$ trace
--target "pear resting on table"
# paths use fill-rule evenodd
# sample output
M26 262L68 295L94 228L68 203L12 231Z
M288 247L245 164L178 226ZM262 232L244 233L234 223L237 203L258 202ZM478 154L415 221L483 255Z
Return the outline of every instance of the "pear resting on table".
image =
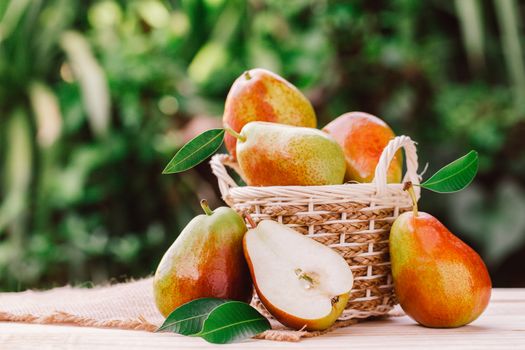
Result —
M414 201L412 211L403 213L396 219L392 226L389 240L392 269L396 295L402 308L408 315L421 324L428 327L456 327L468 324L477 318L487 307L491 293L491 280L485 265L479 255L471 248L454 235L437 219L431 215L423 212L418 212L417 205L411 184L407 185Z
M243 253L242 242L244 235L247 230L244 220L232 209L227 207L221 207L212 211L204 199L201 204L205 214L198 216L191 220L162 258L154 277L154 295L156 304L159 310L164 316L168 316L172 311L183 304L192 300L207 297L230 299L249 302L252 296L252 284L249 271Z

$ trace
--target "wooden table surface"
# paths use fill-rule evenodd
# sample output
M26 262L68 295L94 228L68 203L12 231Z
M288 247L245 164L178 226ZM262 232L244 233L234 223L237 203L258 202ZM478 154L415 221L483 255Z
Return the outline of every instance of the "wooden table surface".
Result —
M270 348L321 349L412 349L452 348L457 349L525 349L525 289L494 289L489 307L481 317L470 325L454 329L431 329L418 326L409 318L405 316L365 322L335 331L330 334L293 343L253 340L222 346L210 344L198 338L185 337L174 334L88 328L64 326L40 325L13 323L0 323L0 349L91 349L157 349L207 349L211 348L260 349Z

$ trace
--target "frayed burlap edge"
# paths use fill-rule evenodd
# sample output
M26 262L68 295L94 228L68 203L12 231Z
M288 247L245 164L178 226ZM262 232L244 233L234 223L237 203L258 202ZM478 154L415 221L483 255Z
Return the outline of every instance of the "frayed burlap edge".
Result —
M157 329L162 317L154 305L152 287L152 276L142 278L128 278L122 282L118 282L111 280L99 285L95 285L86 283L79 286L67 285L46 290L28 290L16 293L0 293L0 322L16 322L20 323L65 325L87 327L145 331L152 332ZM105 302L114 305L115 298L122 299L122 293L131 299L136 311L122 313L117 309L112 316L103 315L98 318L90 315L85 315L84 310L89 309L103 307L107 308L109 304L88 302L84 305L85 300L80 301L73 307L68 307L50 302L51 297L56 298L76 300L80 298L88 300L98 300L100 293L104 293L103 297L110 300ZM15 305L26 304L27 299L38 300L39 309L32 309L31 305L22 310ZM7 302L3 299L4 297L12 299ZM81 288L87 285L93 288ZM106 293L116 293L114 296Z
M87 327L104 328L108 328L130 330L139 330L151 332L155 331L159 327L150 323L141 316L134 320L133 319L125 320L105 320L101 321L86 317L74 315L64 312L57 311L51 314L43 316L37 316L29 314L21 315L16 315L4 312L0 312L0 321L5 322L14 322L38 324L55 324Z

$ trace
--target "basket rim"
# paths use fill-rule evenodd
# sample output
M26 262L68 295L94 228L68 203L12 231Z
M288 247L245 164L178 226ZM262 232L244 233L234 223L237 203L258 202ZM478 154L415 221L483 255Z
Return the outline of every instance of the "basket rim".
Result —
M379 193L377 190L377 186L374 182L369 183L347 182L342 184L328 185L300 186L295 185L279 186L259 186L239 185L236 181L234 186L226 185L222 194L233 198L240 197L256 199L256 197L273 198L281 198L298 197L315 199L320 198L347 199L353 197L357 194L369 197L381 198L390 197L402 197L410 201L409 195L404 190L404 183L387 183L383 192ZM212 166L220 164L226 171L225 165L235 171L237 170L231 167L231 156L224 154L215 154L210 162ZM420 189L417 185L414 189L416 193L418 200L420 196ZM215 174L218 178L220 184L221 180L216 172ZM234 181L231 177L228 180Z
M405 201L409 200L409 196L403 189L403 182L410 181L417 185L420 181L420 177L417 172L418 164L415 142L405 135L396 137L390 141L383 151L376 167L374 181L367 183L349 182L341 184L306 186L289 185L283 186L240 186L227 171L227 166L244 178L239 165L233 157L225 154L215 154L210 161L212 171L217 178L220 191L227 203L232 199L236 201L256 200L264 198L276 201L282 200L287 201L291 199L302 200L321 200L325 201L345 199L349 200L366 198L365 202L373 201L384 202L382 201L392 202ZM387 172L391 161L396 153L401 148L405 148L405 161L407 169L404 177L400 183L387 183ZM420 187L415 185L416 198L420 196Z
M375 190L377 186L373 183L360 183L346 182L342 184L326 185L298 186L296 185L276 186L258 186L240 185L234 189L238 191L245 189L246 190L262 189L275 190L279 189L300 190L305 188L317 191L323 191L329 189L348 189L349 186L352 186L356 188L361 188L365 189L372 188ZM404 185L403 183L389 183L385 186L392 189L403 189Z

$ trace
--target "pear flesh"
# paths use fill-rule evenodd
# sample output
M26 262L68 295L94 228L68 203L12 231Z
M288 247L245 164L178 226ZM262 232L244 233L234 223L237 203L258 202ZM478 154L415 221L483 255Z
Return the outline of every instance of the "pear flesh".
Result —
M344 259L332 249L289 228L274 221L264 220L255 228L248 231L244 239L244 250L257 292L263 304L281 323L293 328L300 329L304 327L309 330L321 330L330 327L340 315L346 306L353 283L353 276L350 268Z

